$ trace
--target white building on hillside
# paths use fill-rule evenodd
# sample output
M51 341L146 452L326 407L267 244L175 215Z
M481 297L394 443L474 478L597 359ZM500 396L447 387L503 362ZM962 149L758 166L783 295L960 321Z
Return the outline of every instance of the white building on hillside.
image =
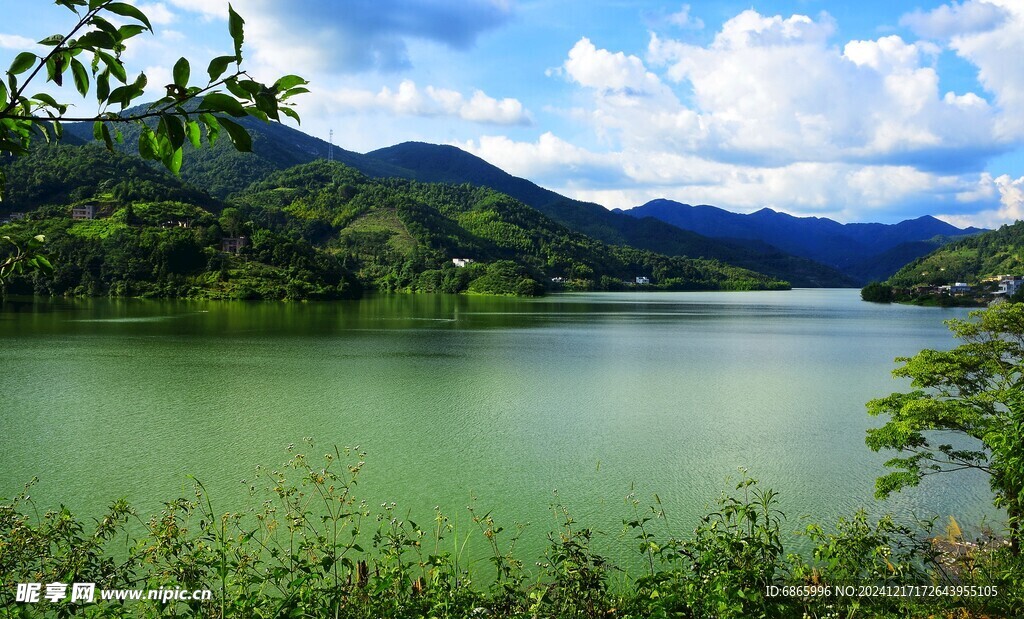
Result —
M1013 295L1024 286L1024 277L1005 275L999 278L999 287L996 293L998 295L1012 296Z

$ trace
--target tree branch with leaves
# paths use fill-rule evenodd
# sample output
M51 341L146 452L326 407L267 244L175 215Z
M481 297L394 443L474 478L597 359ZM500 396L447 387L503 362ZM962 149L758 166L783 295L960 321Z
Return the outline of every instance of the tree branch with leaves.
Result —
M971 314L971 320L949 320L947 325L962 344L950 351L923 350L913 357L896 359L904 365L893 372L895 377L911 379L914 392L898 393L871 401L867 404L869 415L889 417L882 427L869 430L866 442L873 451L896 450L903 454L886 462L886 466L896 470L876 480L876 495L883 498L904 488L917 486L925 476L964 470L976 470L988 475L995 495L994 505L1006 509L1012 550L1019 554L1024 516L1024 304L1006 302Z
M132 80L121 58L129 40L145 32L154 32L149 18L136 6L111 0L56 0L56 4L73 12L78 19L66 34L53 34L38 42L50 48L44 56L28 50L17 55L0 83L0 154L19 156L27 153L34 139L59 140L63 134L63 122L93 122L93 135L111 150L124 139L118 126L130 122L142 126L137 148L142 158L158 161L176 175L180 171L185 141L199 149L204 135L211 146L223 131L238 151L251 151L251 136L236 119L251 116L266 122L281 121L283 115L300 121L290 98L308 92L306 79L290 74L268 84L255 81L243 67L244 19L228 5L228 27L234 53L214 58L208 64L204 83L193 84L190 61L181 57L173 67L173 83L164 86L163 96L145 106L128 109L145 95L149 80L142 71ZM42 92L30 95L44 74L46 82L61 88L68 73L79 95L87 98L92 90L99 107L95 115L68 114L74 105L57 101L52 95ZM4 176L0 169L0 200L4 192ZM114 22L129 22L118 27Z

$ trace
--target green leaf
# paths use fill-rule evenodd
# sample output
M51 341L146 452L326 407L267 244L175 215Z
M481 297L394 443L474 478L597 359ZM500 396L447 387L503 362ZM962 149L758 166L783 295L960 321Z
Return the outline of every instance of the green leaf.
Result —
M197 149L201 147L201 129L197 121L188 121L185 126L187 136L193 147Z
M56 109L59 114L62 114L66 112L67 106L59 103L51 96L45 93L40 93L33 96L35 100L45 103L48 106ZM0 92L4 92L2 84L0 84Z
M221 56L213 59L209 65L208 72L211 82L216 81L226 70L231 63L236 61L236 58L231 56Z
M144 159L155 160L160 159L159 152L159 144L153 131L144 125L142 131L140 132L138 148L140 154Z
M160 117L160 123L158 127L158 133L166 134L170 141L174 149L180 149L184 142L185 138L185 131L180 119L172 115L165 114Z
M232 116L238 117L242 117L246 115L245 111L241 104L235 99L222 93L211 93L205 97L200 105L200 108L209 111L226 113Z
M133 88L132 86L121 86L114 89L110 94L107 100L110 103L119 103L122 108L127 107L131 100L131 96Z
M7 101L9 93L5 84L0 79L0 107L3 107L3 104Z
M39 41L38 44L52 47L57 45L64 39L63 35L58 34L54 34Z
M307 88L301 87L297 87L287 91L282 95L280 96L280 100L283 101L300 94L305 94L310 92Z
M279 120L277 99L268 94L261 93L255 96L255 101L257 108L273 120Z
M233 121L220 117L219 121L221 125L228 134L230 139L237 151L244 152L251 152L252 148L251 138L246 130L240 125Z
M233 78L230 78L225 81L225 85L232 94L241 99L252 99L252 93L242 87L237 79Z
M278 92L282 92L301 85L307 85L308 81L299 76L293 75L288 75L278 79L274 84L274 90Z
M95 26L107 34L116 42L119 35L119 33L116 27L108 21L97 15L90 20L90 24Z
M130 24L121 27L118 29L118 33L122 41L134 37L147 29L143 26Z
M190 66L188 60L182 56L175 64L173 70L174 84L183 88L187 87L190 75Z
M229 32L234 42L235 56L239 63L242 57L241 52L244 39L243 29L244 21L234 10L229 3Z
M175 175L179 175L181 166L183 161L183 149L179 147L163 158L164 165Z
M207 129L207 139L211 147L215 144L220 132L220 125L218 119L211 114L207 113L200 114L200 120L203 122Z
M112 75L119 81L124 84L127 83L127 75L123 65L120 61L109 54L98 50L97 53L106 65Z
M102 121L95 121L93 124L93 135L95 140L101 140L105 143L107 150L113 152L114 150L112 137L111 137L107 123Z
M111 12L126 17L133 18L144 24L152 32L152 26L147 16L142 11L135 7L126 3L114 2L104 7Z
M75 43L78 47L90 49L114 49L117 43L111 34L100 30L96 30L87 33L78 39Z
M106 101L110 93L110 85L109 83L110 73L109 69L106 69L97 76L96 81L96 90L97 100L101 102Z
M76 88L83 97L87 95L90 83L88 72L82 63L73 57L71 60L71 66Z
M8 73L12 75L17 75L26 71L32 67L37 59L36 55L30 52L22 52L16 56L9 69Z
M298 114L294 109L287 107L280 107L279 110L282 113L295 120L299 124L301 125L301 120Z
M266 113L262 111L257 108L253 108L249 107L251 108L246 108L246 113L250 116L257 118L264 122L269 122L270 120Z

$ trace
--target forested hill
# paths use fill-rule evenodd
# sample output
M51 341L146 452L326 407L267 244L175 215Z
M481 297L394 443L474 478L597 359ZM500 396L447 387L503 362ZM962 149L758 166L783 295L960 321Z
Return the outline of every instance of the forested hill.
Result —
M64 205L96 198L114 198L124 203L139 199L180 201L218 209L219 202L206 192L185 184L162 169L153 167L137 157L108 152L100 145L93 143L79 146L66 144L44 145L33 148L28 155L16 159L0 157L0 163L7 177L7 192L1 205L4 212L29 211L44 205Z
M855 286L857 282L832 268L805 258L797 257L765 243L714 239L650 218L641 220L610 211L600 205L573 200L521 178L515 177L477 157L455 147L413 142L408 142L363 155L334 146L332 158L374 178L408 178L423 182L468 183L488 187L509 195L539 210L566 227L610 244L631 246L664 254L714 259L790 281L796 286L819 287ZM223 139L213 147L196 150L187 144L181 178L223 200L276 171L328 157L330 144L285 125L273 123L267 124L253 118L239 119L253 138L253 153L238 153ZM91 139L92 126L71 124L65 133L87 140ZM137 141L137 129L128 128L124 136L124 149L129 150Z
M631 248L611 246L573 232L514 199L487 188L422 183L400 179L372 179L343 164L318 161L278 172L224 202L130 158L95 147L47 146L4 167L28 217L0 226L0 233L22 242L32 235L45 234L57 268L52 276L12 281L8 292L54 294L210 298L335 298L356 295L360 290L537 294L549 289L620 289L637 287L636 278L649 278L641 287L655 289L777 289L789 287L785 282L714 261L669 257ZM71 207L89 204L97 209L95 220L73 220ZM246 236L247 244L235 253L223 240ZM453 258L469 259L469 266L456 267Z
M513 198L489 188L469 185L431 184L399 179L371 179L348 167L321 161L278 172L235 198L245 216L263 226L280 222L291 232L339 254L360 279L378 288L454 292L466 289L481 292L512 292L495 288L514 269L516 286L540 288L557 285L579 289L621 289L638 277L650 278L652 287L666 289L779 289L789 285L761 274L712 261L662 255L629 247L612 246L572 231ZM467 268L454 267L453 257L476 261Z
M417 142L408 142L366 153L370 157L409 171L409 177L428 182L469 183L488 187L509 195L534 208L570 229L611 244L625 245L669 255L680 255L713 259L791 281L794 285L804 287L843 287L856 285L856 281L832 268L809 259L795 256L767 243L717 239L683 229L654 218L637 218L609 210L600 205L572 199L510 174L476 156L455 147Z
M886 282L896 287L907 288L922 285L943 285L955 282L965 282L973 285L985 278L1001 275L1024 275L1024 221L1009 225L1005 225L996 230L952 242L928 255L918 259L899 270Z

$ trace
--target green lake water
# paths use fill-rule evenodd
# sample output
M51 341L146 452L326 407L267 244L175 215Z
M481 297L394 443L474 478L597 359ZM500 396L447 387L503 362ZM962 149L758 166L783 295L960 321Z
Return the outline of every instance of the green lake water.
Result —
M241 483L258 464L273 467L287 459L286 446L314 437L318 456L336 445L358 445L369 454L358 493L373 504L392 500L421 521L430 521L434 505L463 519L471 495L502 524L528 521L527 559L538 556L554 520L549 507L558 498L583 522L616 537L628 512L623 500L632 487L645 504L657 493L677 531L689 531L741 466L780 494L790 530L802 529L801 514L827 523L864 505L874 513L954 516L969 529L986 520L999 526L985 478L965 473L928 479L922 486L881 503L871 497L886 454L872 454L864 444L865 429L880 423L866 415L864 402L908 386L890 377L894 357L955 345L942 321L967 311L862 303L855 289L747 293L615 293L554 295L536 300L399 294L338 303L171 302L131 300L9 301L0 306L0 496L10 496L35 475L40 481L31 494L42 506L68 505L81 514L96 514L113 499L124 495L144 514L158 510L161 502L190 491L189 473L202 480L225 511L247 502Z

